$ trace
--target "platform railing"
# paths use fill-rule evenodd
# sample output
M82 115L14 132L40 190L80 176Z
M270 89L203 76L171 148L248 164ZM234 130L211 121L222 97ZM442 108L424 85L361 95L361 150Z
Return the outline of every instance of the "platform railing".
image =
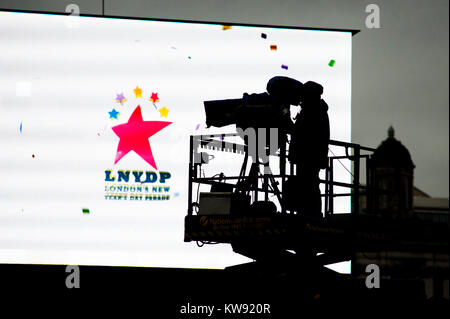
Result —
M368 193L368 186L363 186L360 181L361 159L366 161L365 169L366 181L368 181L368 168L367 161L374 149L357 144L334 140L330 140L329 146L339 147L344 149L345 156L328 156L328 165L325 171L325 180L321 179L320 183L325 185L325 192L320 196L324 197L324 210L325 216L334 214L334 199L337 197L350 197L352 204L351 213L356 214L360 211L360 196ZM198 158L198 148L203 148L242 154L248 157L248 146L243 143L232 143L225 140L228 137L235 137L240 136L236 133L229 133L225 134L197 135L190 136L189 170L188 205L188 215L193 215L193 207L199 204L192 200L194 184L212 185L220 181L236 182L243 176L226 176L203 176L199 175L199 166L203 165L202 158ZM286 166L287 152L286 145L280 145L279 151L274 156L278 156L280 160L280 174L270 174L284 190L285 183L288 177L293 176L295 165ZM340 181L336 181L334 176L336 163L343 165L341 160L349 160L352 164L352 172L347 172L352 175L351 183L347 183ZM267 188L267 175L256 176L258 180L263 179L263 187L259 187L259 183L251 189L254 193L254 198L258 198L258 193L264 193L264 197L267 201L269 194L276 194L276 190ZM281 208L281 213L287 213L286 206L283 202L283 192L281 191L279 204ZM345 188L349 189L349 192L343 193L336 193L335 187ZM229 185L236 189L237 185L233 183ZM285 170L289 167L289 175Z

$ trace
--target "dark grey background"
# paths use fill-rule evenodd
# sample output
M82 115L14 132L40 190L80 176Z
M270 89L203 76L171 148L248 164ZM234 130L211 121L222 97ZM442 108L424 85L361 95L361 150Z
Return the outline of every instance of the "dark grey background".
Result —
M256 24L327 28L361 29L360 33L353 37L352 106L352 142L376 148L386 136L388 127L393 124L398 139L409 149L415 164L415 185L435 197L448 197L449 191L449 11L449 0L376 0L368 1L346 0L250 0L246 1L226 0L178 0L174 1L160 0L105 0L104 14L111 15ZM24 0L0 0L0 8L63 12L68 4L75 3L79 6L82 14L102 14L102 0L79 0L75 1L53 0L28 1ZM380 7L381 28L377 29L366 29L366 6L372 2Z

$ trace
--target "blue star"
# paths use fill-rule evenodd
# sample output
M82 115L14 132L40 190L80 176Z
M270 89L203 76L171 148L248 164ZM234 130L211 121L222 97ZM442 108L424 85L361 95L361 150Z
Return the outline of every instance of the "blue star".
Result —
M114 108L112 111L108 112L110 116L110 120L111 119L113 118L118 119L117 116L121 113L117 112Z

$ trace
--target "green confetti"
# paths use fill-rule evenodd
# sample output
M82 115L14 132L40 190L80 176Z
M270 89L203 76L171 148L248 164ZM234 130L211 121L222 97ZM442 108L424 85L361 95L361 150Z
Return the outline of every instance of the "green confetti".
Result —
M89 214L90 212L88 208L83 208L82 210L83 214Z
M328 65L331 67L333 67L335 63L335 60L332 59L332 61L331 59Z

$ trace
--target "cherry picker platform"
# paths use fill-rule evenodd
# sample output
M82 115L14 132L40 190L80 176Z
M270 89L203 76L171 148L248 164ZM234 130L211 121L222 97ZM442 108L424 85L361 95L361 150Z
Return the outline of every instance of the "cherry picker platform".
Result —
M301 215L291 209L292 190L288 191L289 180L294 174L295 166L286 162L286 145L281 145L277 153L273 154L280 169L278 174L267 173L267 164L263 174L258 168L262 163L253 163L249 174L245 174L248 157L248 146L244 143L228 142L238 135L232 133L190 137L189 189L188 200L188 212L185 218L185 231L184 238L185 242L196 241L200 245L212 243L232 244L234 251L257 261L278 258L281 254L295 258L312 257L320 266L351 259L355 253L388 250L415 252L448 252L448 226L411 218L401 218L387 214L379 214L374 203L384 196L389 195L389 191L378 188L370 162L374 149L351 143L330 140L330 147L341 148L343 156L330 156L322 184L324 188L323 195L324 218L317 218ZM207 154L206 149L209 153L222 152L244 155L244 163L238 176L226 176L222 173L206 176L203 166L212 164L209 159L214 155ZM352 163L353 170L351 182L335 181L336 164L341 164L344 160ZM350 212L335 214L334 209L335 198L351 197ZM365 170L367 185L361 185L360 180L361 161L365 161ZM362 196L366 202L364 210L360 207ZM207 192L198 193L201 188L211 187ZM343 188L351 191L342 192ZM193 191L197 188L196 197Z

